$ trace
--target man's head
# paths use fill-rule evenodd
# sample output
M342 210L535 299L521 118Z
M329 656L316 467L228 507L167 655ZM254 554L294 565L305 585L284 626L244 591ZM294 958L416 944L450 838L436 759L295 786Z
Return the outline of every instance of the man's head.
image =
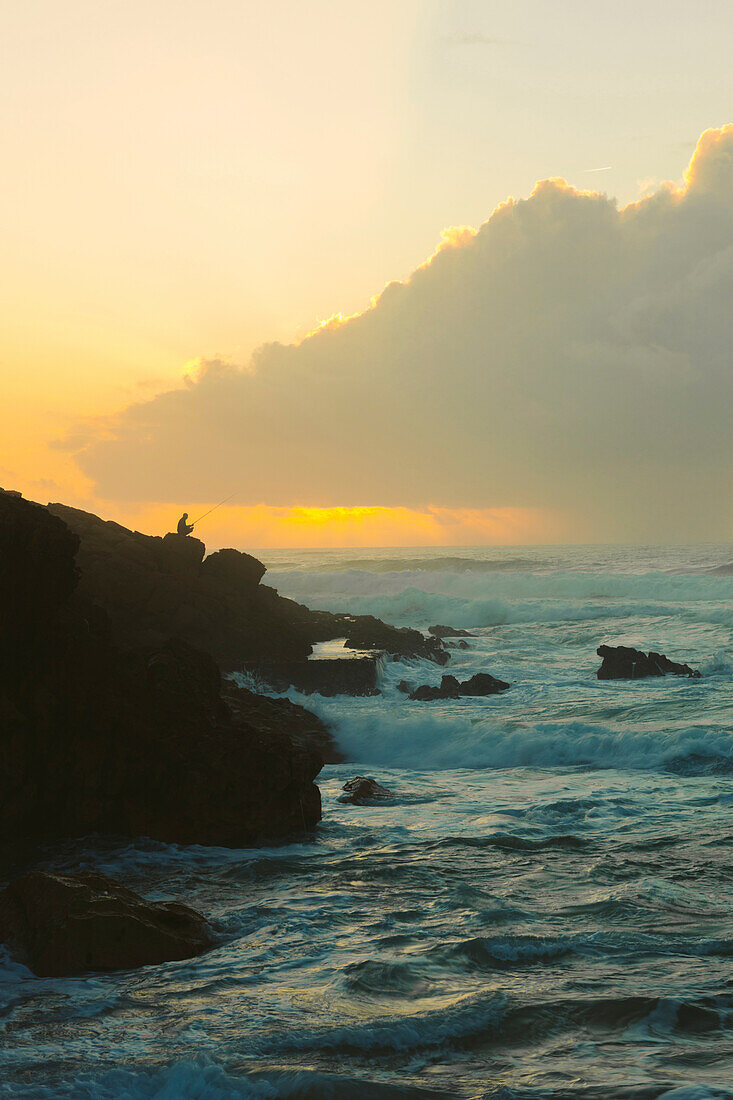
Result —
M189 519L188 518L188 513L184 512L182 518L185 520Z

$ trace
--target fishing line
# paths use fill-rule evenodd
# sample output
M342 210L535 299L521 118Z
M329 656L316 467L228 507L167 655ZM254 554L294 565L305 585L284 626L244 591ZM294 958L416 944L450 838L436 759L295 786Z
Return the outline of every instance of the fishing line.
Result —
M238 494L236 491L211 508L201 516L197 519L192 522L194 526L200 522L200 521Z

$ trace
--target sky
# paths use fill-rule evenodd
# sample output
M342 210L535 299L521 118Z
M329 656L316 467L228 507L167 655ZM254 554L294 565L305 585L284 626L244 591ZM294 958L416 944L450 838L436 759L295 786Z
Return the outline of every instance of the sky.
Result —
M62 500L156 534L172 527L184 507L193 518L232 492L235 498L202 523L200 534L211 546L474 545L479 543L732 540L730 430L733 252L733 98L729 50L733 10L728 3L637 3L392 0L388 3L92 0L3 0L0 49L2 204L0 484L38 500Z

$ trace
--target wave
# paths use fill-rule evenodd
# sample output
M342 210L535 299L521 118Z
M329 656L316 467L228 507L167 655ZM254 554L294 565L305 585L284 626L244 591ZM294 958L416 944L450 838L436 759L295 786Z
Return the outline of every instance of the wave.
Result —
M712 568L707 571L709 575L716 576L733 576L733 561L714 568Z
M0 1099L5 1100L121 1100L224 1100L448 1100L449 1094L412 1084L391 1084L308 1070L255 1072L243 1074L232 1073L202 1056L196 1059L186 1059L160 1069L144 1070L115 1070L95 1074L85 1073L50 1084L0 1082ZM733 1094L726 1085L661 1082L648 1086L636 1084L623 1085L616 1081L612 1089L615 1100L731 1100ZM504 1084L490 1087L482 1093L483 1100L553 1100L608 1100L609 1093L607 1085L572 1083L558 1092L553 1089L511 1088Z
M430 992L433 984L418 972L410 963L386 962L371 959L346 966L344 974L346 987L353 992L366 993L371 995L386 996L413 997L423 996Z
M424 705L375 699L368 708L348 709L341 704L312 695L306 704L330 725L341 751L352 763L369 768L409 768L420 772L441 770L573 767L665 772L684 776L733 774L733 738L729 728L703 725L677 729L619 728L581 721L527 723L519 720L498 719L494 709L490 718L472 718L473 710L427 710Z
M638 933L596 932L589 934L546 936L520 934L488 937L474 937L439 945L430 951L430 959L451 965L456 964L469 969L494 970L513 969L552 963L573 956L585 958L632 958L647 957L730 958L733 954L733 939L693 939L682 936Z
M328 571L339 572L361 571L375 573L404 572L491 573L496 572L519 572L543 570L553 567L556 563L549 559L514 557L490 560L460 555L447 556L421 557L414 558L396 557L362 558L333 560L328 563ZM280 563L277 568L283 571L290 563Z
M733 1005L733 997L725 994L688 998L670 998L644 994L591 999L569 998L553 1001L511 1005L504 994L477 994L464 997L459 1002L417 1015L384 1017L372 1022L308 1029L273 1038L261 1048L263 1053L280 1054L287 1052L336 1051L340 1054L408 1054L430 1049L460 1049L503 1041L533 1043L544 1034L586 1029L611 1031L639 1024L654 1035L691 1032L697 1034L722 1030L729 1026Z
M534 839L503 833L496 833L485 837L449 836L433 844L435 848L456 848L465 847L478 849L489 848L505 851L531 852L552 849L576 850L586 848L590 842L585 839L574 835L558 835Z
M612 1096L614 1100L731 1100L733 1093L723 1085L684 1084L679 1086L671 1083L663 1084L661 1080L652 1085L622 1084L614 1080ZM563 1086L562 1092L520 1088L515 1089L502 1085L491 1087L481 1095L481 1100L609 1100L610 1093L607 1084L595 1085L572 1084Z
M646 574L522 573L510 574L434 573L405 572L376 574L357 569L306 574L295 572L277 574L273 579L280 593L322 610L374 615L399 625L427 626L440 621L461 628L480 628L515 623L583 621L611 618L686 616L733 627L733 578L695 575Z
M194 1060L185 1059L163 1068L148 1070L117 1069L95 1074L85 1073L46 1085L0 1082L0 1100L134 1100L413 1100L448 1100L446 1094L410 1085L404 1086L362 1080L352 1077L308 1071L233 1074L204 1055Z
M291 1051L336 1051L340 1053L401 1053L462 1045L472 1040L497 1035L501 1029L506 1009L506 998L501 994L467 996L452 1004L418 1015L400 1015L385 1017L369 1023L358 1023L293 1032L267 1041L260 1049L267 1054Z

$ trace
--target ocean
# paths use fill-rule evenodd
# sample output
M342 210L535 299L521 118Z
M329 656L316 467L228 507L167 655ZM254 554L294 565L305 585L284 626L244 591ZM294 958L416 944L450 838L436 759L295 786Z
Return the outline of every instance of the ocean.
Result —
M596 546L262 552L268 584L313 608L374 614L390 622L425 629L436 622L469 630L468 649L453 648L447 669L421 661L383 663L377 698L292 697L328 721L349 763L324 767L320 780L325 816L314 834L277 847L233 850L92 838L36 851L35 865L61 870L100 869L152 898L178 898L204 911L217 929L217 947L200 958L122 973L69 979L37 979L7 954L0 956L0 1099L36 1100L230 1100L253 1097L351 1100L408 1097L699 1100L733 1094L733 546L627 547ZM595 675L601 643L657 650L700 669L703 678L600 682ZM414 703L396 688L399 680L437 684L445 671L464 678L482 670L512 684L501 696ZM343 783L356 774L371 775L395 794L390 804L360 807L339 803Z

